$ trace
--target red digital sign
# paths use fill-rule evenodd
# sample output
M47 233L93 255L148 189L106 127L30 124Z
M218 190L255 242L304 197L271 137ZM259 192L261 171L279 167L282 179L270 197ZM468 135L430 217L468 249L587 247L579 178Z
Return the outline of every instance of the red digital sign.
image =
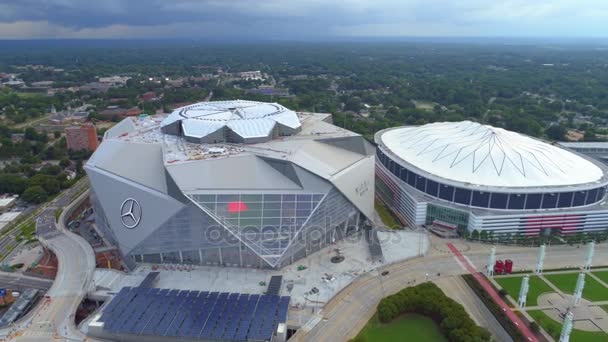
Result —
M236 201L232 202L229 202L228 205L228 212L231 213L237 213L245 211L249 210L248 209L247 205L243 202L241 201Z

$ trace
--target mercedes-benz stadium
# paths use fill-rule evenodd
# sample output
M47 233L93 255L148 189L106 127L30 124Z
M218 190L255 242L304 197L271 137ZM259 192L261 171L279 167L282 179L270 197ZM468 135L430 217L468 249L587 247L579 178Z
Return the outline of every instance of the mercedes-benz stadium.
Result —
M608 228L608 206L604 200L608 183L607 168L603 163L582 155L518 133L470 121L433 123L420 126L409 126L386 129L376 133L376 194L403 222L413 226L419 225L436 226L457 230L461 233L484 232L498 234L517 234L527 236L602 231Z
M329 114L295 112L278 104L236 100L198 103L178 109L167 115L143 116L125 119L105 133L104 140L85 166L91 185L91 196L96 222L105 238L118 247L126 263L132 268L137 262L154 263L182 263L279 269L359 230L372 215L374 182L374 147L361 136L333 125Z

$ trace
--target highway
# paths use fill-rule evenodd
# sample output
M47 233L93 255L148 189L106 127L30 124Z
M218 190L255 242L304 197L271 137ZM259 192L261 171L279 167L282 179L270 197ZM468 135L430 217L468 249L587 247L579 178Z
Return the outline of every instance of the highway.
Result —
M59 208L63 208L69 204L74 199L75 195L81 192L88 187L88 181L86 177L77 182L75 185L63 192L50 202L34 210L34 215L18 225L11 228L9 232L8 232L0 238L0 253L6 258L19 243L16 239L21 232L21 228L20 227L32 221L37 222L42 219L46 221L46 225L49 231L55 231L54 225L55 217L55 210ZM36 233L43 233L47 230L43 229Z
M88 195L86 191L79 196L77 200L72 202L75 196L88 184L85 180L63 193L37 215L36 219L39 232L38 237L41 243L51 250L57 257L59 266L57 275L45 298L28 314L12 327L0 330L0 336L6 336L8 340L25 341L47 341L51 339L60 340L83 341L86 337L76 327L74 323L74 313L92 284L92 279L95 266L95 259L93 250L87 242L79 236L68 231L63 223L70 208ZM62 213L58 224L55 224L55 208L68 205Z
M31 288L37 289L45 292L52 286L53 282L52 280L29 276L18 273L0 272L0 288L7 288L16 291L22 292L24 289Z
M356 335L373 315L381 298L396 292L407 286L414 285L426 280L428 275L428 280L448 278L458 275L467 273L463 266L457 262L453 256L442 249L438 250L431 249L427 256L387 266L379 270L371 271L357 279L330 301L321 311L323 318L310 331L306 332L301 328L294 337L294 341L312 341L316 342L329 341L346 341ZM582 265L586 249L573 246L548 246L545 262L545 268L557 268L573 265ZM517 269L523 268L532 270L536 261L537 248L497 246L497 259L508 257L512 259ZM463 253L479 270L487 263L490 245L467 243L469 250ZM594 258L594 265L608 264L608 248L607 244L597 245ZM445 245L445 240L434 239L434 246ZM379 275L383 270L388 270L389 274L385 276Z

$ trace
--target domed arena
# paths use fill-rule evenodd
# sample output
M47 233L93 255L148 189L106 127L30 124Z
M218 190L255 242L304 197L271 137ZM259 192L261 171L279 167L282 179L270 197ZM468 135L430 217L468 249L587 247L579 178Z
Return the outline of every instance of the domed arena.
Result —
M530 236L604 230L608 223L608 209L604 201L608 179L605 165L593 159L537 139L503 129L468 121L458 122L440 122L423 125L392 128L380 131L375 136L377 147L376 167L377 197L393 210L400 219L410 225L426 225L466 233L487 231L497 234L519 234Z
M91 199L98 226L108 240L117 246L129 267L135 267L137 263L176 263L276 269L292 263L332 243L358 231L373 214L374 147L361 136L333 125L331 114L295 112L279 104L236 100L198 103L177 109L170 114L126 118L105 133L104 140L85 166L91 185Z

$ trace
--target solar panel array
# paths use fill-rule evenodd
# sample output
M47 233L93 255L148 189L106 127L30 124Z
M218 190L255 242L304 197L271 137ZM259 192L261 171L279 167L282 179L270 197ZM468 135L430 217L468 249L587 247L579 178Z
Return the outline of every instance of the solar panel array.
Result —
M286 322L290 297L286 296L227 293L133 287L124 287L115 297L105 309L100 319L104 324L104 330L111 333L160 336L181 338L235 341L266 341L271 339L279 323Z

